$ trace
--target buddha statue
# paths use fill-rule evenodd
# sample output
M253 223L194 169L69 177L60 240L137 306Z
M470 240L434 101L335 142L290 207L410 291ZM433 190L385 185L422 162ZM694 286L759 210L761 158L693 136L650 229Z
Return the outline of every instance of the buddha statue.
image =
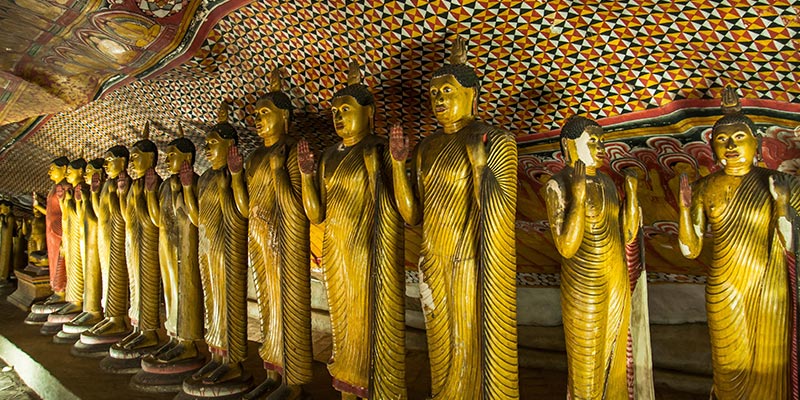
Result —
M256 148L246 161L243 176L241 156L237 152L229 156L234 194L238 203L249 219L249 252L258 302L263 342L259 350L268 378L245 398L256 398L283 383L269 398L291 399L300 398L302 392L301 385L312 382L312 361L310 295L309 223L303 210L301 188L301 175L298 169L296 143L288 134L292 116L292 102L281 89L280 69L276 68L272 71L269 92L256 103L254 116L257 133L263 140L263 145Z
M99 356L108 354L108 348L128 335L131 329L126 316L129 298L128 279L125 244L125 222L123 218L118 189L118 182L128 166L130 153L126 147L119 145L109 148L104 155L104 169L108 177L103 183L100 174L93 174L90 185L91 194L88 200L97 216L97 238L102 287L102 304L104 311L104 319L82 333L80 341L75 344L72 354L83 356Z
M13 286L9 278L13 270L13 263L14 259L13 254L13 236L16 225L16 219L12 211L13 205L10 201L3 199L0 202L0 289L9 288Z
M98 227L98 216L91 200L91 191L88 182L92 182L95 175L99 175L100 183L105 179L103 167L105 160L101 158L97 158L86 164L83 182L77 183L74 188L74 208L79 222L83 227L83 241L80 245L82 254L84 287L83 292L83 309L81 313L63 326L60 335L64 336L71 335L78 335L92 327L103 319L103 312L101 304L102 292L102 283L99 256L99 248L97 239Z
M700 254L706 232L711 234L713 254L706 285L706 306L711 345L713 376L712 397L718 399L779 399L798 398L797 366L791 362L797 355L796 339L797 287L795 263L787 261L786 253L796 253L796 211L800 205L800 185L796 178L784 173L756 166L761 139L754 123L741 113L736 88L728 87L723 93L723 110L735 109L716 122L712 128L711 148L722 169L690 184L686 176L681 177L680 188L679 244L684 257L695 258Z
M47 250L48 254L48 266L50 278L50 283L53 294L44 301L31 305L31 311L24 323L37 325L46 322L49 314L58 310L65 304L64 295L66 284L65 264L61 252L62 226L62 215L59 200L56 194L56 188L65 181L66 170L70 160L63 156L55 159L49 164L48 175L54 185L48 193L44 207L38 202L38 198L34 196L33 207L38 209L45 217Z
M565 168L553 176L545 188L548 219L556 248L562 257L561 278L561 302L568 363L568 396L573 399L628 398L628 359L626 350L630 336L631 312L631 288L625 247L635 244L641 220L641 214L637 197L638 180L635 174L625 175L625 203L621 204L616 185L610 177L599 170L605 158L603 127L586 117L572 116L561 129L561 144L566 164ZM645 398L638 392L635 398Z
M203 297L198 258L198 229L190 220L183 190L192 191L196 197L198 176L194 172L186 189L181 185L180 170L185 163L191 171L195 163L196 149L192 141L184 137L182 128L179 124L179 137L168 143L165 155L165 163L170 176L159 185L157 175L152 168L147 171L145 177L145 193L150 214L159 229L159 255L166 312L165 327L170 340L154 352L142 358L142 373L136 375L133 381L138 385L154 384L158 386L175 385L178 391L184 378L204 365L205 357L198 351L197 342L203 339ZM156 374L161 376L151 376L146 374Z
M47 269L48 263L46 241L46 227L45 218L39 207L33 207L31 221L29 227L29 232L27 245L28 261L28 267L25 268L30 270L30 272L38 272L43 268ZM33 197L38 197L34 192Z
M334 387L342 393L342 398L398 399L406 398L405 379L405 352L403 223L394 203L391 183L391 169L386 139L373 135L374 99L367 86L362 83L358 63L352 62L348 74L348 86L334 94L331 111L336 132L342 139L340 143L327 148L321 156L318 172L314 174L314 159L305 140L298 143L298 162L302 177L302 197L306 215L315 224L325 222L322 255L323 278L327 291L331 322L333 353L328 365Z
M47 334L60 333L54 338L54 342L72 344L79 338L74 335L67 335L61 331L62 325L72 320L82 311L84 287L83 262L84 234L84 221L80 218L76 198L76 190L84 181L86 162L83 158L78 158L69 163L66 173L66 182L57 188L57 195L59 199L62 212L62 223L63 231L61 247L66 267L67 283L65 293L66 305L48 317L48 322L43 325L40 333Z
M390 134L395 196L400 212L407 223L414 225L422 223L422 241L420 249L420 290L427 331L433 399L518 399L518 376L516 310L515 214L517 190L517 148L513 134L479 121L475 115L479 94L479 78L466 62L466 43L460 38L455 41L449 64L434 72L429 91L433 111L442 128L420 141L411 160L411 180L406 176L406 159L409 154L408 141L399 125L392 128Z
M145 191L145 175L148 170L155 168L158 160L158 151L155 143L149 140L149 123L145 123L144 139L137 141L130 149L130 178L124 170L120 174L117 183L121 213L125 221L127 265L129 284L129 317L134 328L132 333L114 345L109 352L110 357L126 361L146 354L154 350L159 343L158 329L160 325L159 315L160 295L159 231L148 207ZM161 178L156 175L156 185L160 184Z
M13 261L12 266L15 271L24 269L27 265L27 239L29 235L29 218L15 218L15 225L13 243Z
M231 183L234 178L228 169L228 157L238 143L238 135L235 128L227 122L227 103L222 104L218 117L218 122L208 133L205 142L205 153L212 166L202 174L197 182L197 195L194 188L194 173L189 163L184 163L180 173L184 199L188 212L189 220L199 229L199 263L205 303L205 339L211 354L211 360L184 382L183 391L190 395L201 395L211 390L220 395L233 395L247 391L251 388L252 376L243 369L242 362L247 358L247 316L246 303L247 281L247 212L236 201Z

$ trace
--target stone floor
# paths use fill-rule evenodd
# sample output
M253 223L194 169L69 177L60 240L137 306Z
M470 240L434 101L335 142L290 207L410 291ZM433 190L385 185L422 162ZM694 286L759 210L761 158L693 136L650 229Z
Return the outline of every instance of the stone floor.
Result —
M103 373L98 366L98 360L77 358L69 355L69 346L55 344L47 337L40 335L37 327L22 324L26 313L5 302L4 295L0 301L0 335L48 371L42 375L52 374L52 378L43 376L61 386L79 398L85 400L110 398L112 392L114 399L166 400L173 398L173 394L153 394L137 392L128 387L130 375L116 375ZM527 366L520 369L520 386L522 399L565 399L566 374L562 368L553 368L545 362L543 368ZM331 388L331 379L324 364L330 354L330 336L320 333L314 333L315 361L314 366L315 381L304 389L315 399L336 399L340 396ZM426 352L414 350L407 353L407 377L409 399L424 399L428 395L430 384L429 370ZM35 399L39 397L24 394L30 392L17 380L9 380L3 373L0 377L0 400L11 399ZM708 395L684 393L667 387L656 386L656 398L666 400L706 400ZM265 376L257 354L258 343L250 342L250 356L245 364L259 382ZM41 398L63 398L57 395L47 395L49 388L45 388ZM541 360L549 359L545 354ZM562 356L555 354L555 359Z
M15 371L13 367L7 365L0 358L0 400L39 400L40 398L31 388L25 385Z

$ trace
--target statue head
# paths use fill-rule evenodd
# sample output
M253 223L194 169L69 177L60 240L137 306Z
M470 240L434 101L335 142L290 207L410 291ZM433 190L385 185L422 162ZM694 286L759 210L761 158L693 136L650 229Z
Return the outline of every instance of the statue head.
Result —
M84 179L87 182L92 182L93 175L100 174L101 181L103 179L105 159L101 158L95 158L87 163L85 168Z
M194 165L196 153L196 149L194 143L190 140L184 137L180 137L173 140L167 145L165 160L167 167L169 173L174 175L179 173L184 162L188 162L192 166Z
M65 176L67 181L74 186L84 181L84 175L87 163L83 158L79 158L70 162L68 166L66 176Z
M62 156L53 160L50 164L48 171L49 178L55 183L58 183L65 179L66 171L69 161L66 157Z
M219 169L227 166L227 158L230 148L238 143L238 135L236 129L230 124L226 122L219 123L210 129L206 138L205 145L206 155L210 162L213 169Z
M757 161L756 156L760 156L761 138L752 120L740 113L732 113L725 116L716 122L712 129L711 146L716 159L721 163L726 174L733 175L742 175L748 172Z
M104 169L110 178L117 178L122 171L127 169L130 156L129 150L124 146L118 145L110 148L104 155L105 159Z
M138 141L131 147L130 154L130 160L131 176L135 179L143 177L148 169L153 168L156 166L158 158L158 150L155 143L148 139L144 139L139 141Z
M460 37L454 42L449 64L434 72L429 91L431 100L431 104L435 117L444 125L446 133L453 133L455 128L449 128L453 126L463 126L463 122L471 122L474 118L480 86L480 80L471 67L466 64L466 45L464 40Z
M256 102L254 117L257 134L267 142L274 142L288 132L292 117L292 111L293 107L289 96L281 90L282 82L279 69L275 68L271 74L269 88L269 92Z
M348 79L348 86L338 91L334 96L331 109L333 118L334 127L338 136L342 137L346 145L356 144L363 137L372 132L375 107L374 106L374 98L367 86L361 83L361 76L359 64L353 61L349 66Z
M604 139L604 133L602 128L597 122L585 117L579 116L572 116L565 123L560 133L562 154L564 155L566 163L572 167L577 160L582 161L586 167L587 173L593 174L595 170L601 166L605 158Z
M8 200L4 199L0 201L0 215L10 215L12 211L13 207L13 203Z

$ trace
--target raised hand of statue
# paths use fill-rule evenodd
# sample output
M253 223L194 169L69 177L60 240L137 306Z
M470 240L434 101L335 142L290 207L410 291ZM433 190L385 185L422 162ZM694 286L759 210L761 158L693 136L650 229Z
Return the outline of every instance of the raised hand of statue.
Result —
M75 200L80 201L82 201L82 191L83 183L78 183L75 187L74 196Z
M626 195L630 196L636 194L638 186L638 182L639 178L638 176L638 172L634 171L630 171L626 170L625 173L625 185Z
M65 189L63 185L59 183L59 184L56 185L55 189L55 193L58 199L60 200L64 198L65 194Z
M184 161L182 165L179 173L182 186L187 187L192 186L193 176L193 170L191 166L188 161Z
M285 163L286 157L286 147L282 145L277 149L271 153L269 157L270 167L273 171L281 169Z
M149 192L153 192L156 188L157 180L155 169L151 167L146 171L145 176L145 190Z
M238 151L238 147L234 145L230 147L228 152L227 163L229 169L231 173L236 174L241 172L243 168L243 161L242 157Z
M681 209L688 209L691 207L692 199L692 189L686 174L681 174L680 179L680 198L679 205Z
M390 151L392 158L396 161L404 161L408 158L409 152L409 141L408 137L404 135L402 126L400 123L396 123L391 127L389 136L390 142Z
M123 169L120 173L118 177L117 186L118 191L122 194L125 194L129 188L130 184L129 175L128 177L127 171Z
M575 202L580 204L585 202L586 198L586 170L585 165L580 159L574 163L573 177L571 185L572 196Z
M314 171L315 163L313 154L310 150L307 140L301 139L298 143L297 151L298 153L298 164L300 171L304 174L312 174Z
M774 175L769 177L769 186L770 192L773 198L779 206L783 206L789 203L790 193L789 185L789 181L790 177L786 175Z
M32 206L34 209L39 206L38 196L37 195L35 191L33 192L32 193Z
M94 174L91 179L91 183L90 190L94 193L95 193L99 192L100 188L100 174Z

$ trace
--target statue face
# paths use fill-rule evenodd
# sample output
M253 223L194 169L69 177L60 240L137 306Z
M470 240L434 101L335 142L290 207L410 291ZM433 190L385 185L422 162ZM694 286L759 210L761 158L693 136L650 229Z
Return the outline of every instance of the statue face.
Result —
M593 126L587 126L579 138L573 139L566 139L567 146L565 146L569 155L571 161L581 160L587 167L592 167L597 168L601 166L605 158L604 139L604 133L601 127Z
M227 157L229 149L234 142L233 139L222 139L216 131L211 131L208 135L205 142L206 156L209 160L214 168L217 169L223 167L227 162Z
M369 130L373 107L369 106L361 106L353 96L342 96L334 99L332 103L332 112L334 125L337 135L343 138L348 138L357 136Z
M475 96L475 90L472 88L465 88L451 75L445 75L434 78L431 82L430 93L432 108L436 117L440 123L445 124L454 123L472 115Z
M127 168L127 160L123 157L118 157L109 152L105 153L105 160L104 167L107 173L110 178L116 178L123 170Z
M6 215L10 214L10 210L11 211L9 206L5 204L0 204L0 214L5 215Z
M62 181L65 177L66 173L66 166L58 166L51 163L48 169L48 174L50 179L55 183Z
M747 125L741 124L727 125L718 127L712 134L712 148L717 158L726 170L738 168L748 168L753 165L757 151L758 141Z
M79 168L67 167L66 179L70 184L75 185L83 181L84 170Z
M191 165L192 159L191 161L192 156L191 153L184 153L179 150L175 145L169 145L166 150L165 162L167 166L168 172L171 174L176 174L180 173L180 169L184 162L189 162Z
M287 114L287 110L283 110L274 105L273 101L263 101L255 111L254 117L257 133L262 139L267 139L279 136L285 132Z
M154 154L149 152L144 152L139 149L135 147L130 150L130 165L132 174L131 174L134 179L138 178L143 177L146 171L154 165Z
M87 182L91 182L92 178L95 174L99 174L102 173L103 169L101 168L99 169L90 164L87 164L84 175L84 180Z

